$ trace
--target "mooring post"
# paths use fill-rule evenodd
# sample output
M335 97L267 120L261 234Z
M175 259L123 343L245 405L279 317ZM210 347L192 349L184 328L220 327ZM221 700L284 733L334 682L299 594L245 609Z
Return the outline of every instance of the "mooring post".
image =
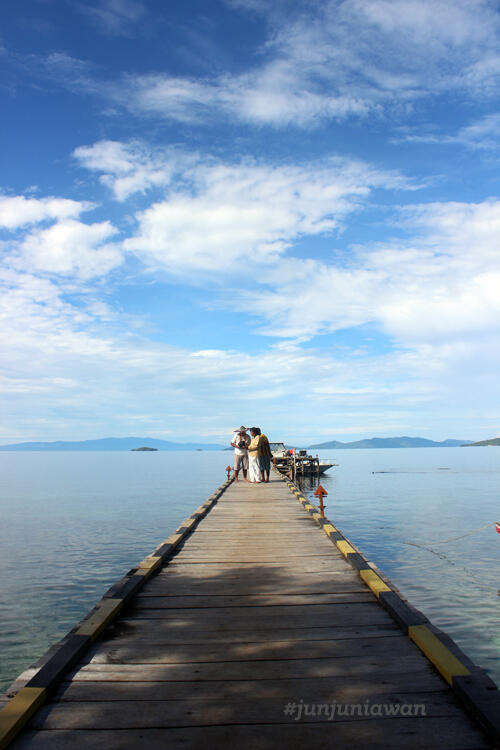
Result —
M228 465L226 468L227 473L227 477L228 481L230 479L230 475L231 469L232 467Z
M326 490L321 486L323 485L319 485L317 489L315 490L314 495L319 498L319 502L320 512L321 517L324 517L324 509L323 496L328 494Z

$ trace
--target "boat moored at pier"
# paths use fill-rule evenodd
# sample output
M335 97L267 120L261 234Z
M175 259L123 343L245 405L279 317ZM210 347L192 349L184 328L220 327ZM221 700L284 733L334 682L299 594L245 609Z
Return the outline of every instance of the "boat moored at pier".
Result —
M321 461L319 457L308 454L307 450L298 450L291 448L287 448L283 442L271 442L270 446L273 462L277 470L283 474L290 475L294 478L302 476L319 476L331 468L339 465L332 461Z

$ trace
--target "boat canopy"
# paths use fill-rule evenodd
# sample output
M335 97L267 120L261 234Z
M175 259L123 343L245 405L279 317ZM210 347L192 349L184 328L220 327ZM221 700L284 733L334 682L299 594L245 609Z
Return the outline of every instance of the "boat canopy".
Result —
M277 455L281 455L285 453L286 450L285 445L283 442L270 442L270 449L273 456Z

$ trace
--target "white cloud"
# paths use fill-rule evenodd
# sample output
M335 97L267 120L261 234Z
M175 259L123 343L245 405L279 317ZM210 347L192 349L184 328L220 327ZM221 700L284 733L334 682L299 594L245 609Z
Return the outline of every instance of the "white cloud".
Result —
M103 140L90 146L81 146L74 151L73 155L84 168L101 173L100 182L112 190L117 200L123 201L136 192L144 193L150 188L168 185L179 166L179 160L185 166L189 159L186 155L182 156L173 150L161 150L153 151L138 141L127 143L107 140Z
M342 4L332 1L302 5L300 13L290 14L288 9L268 8L272 32L261 53L266 62L237 75L226 73L213 78L191 79L159 74L129 76L115 95L132 110L190 122L221 115L249 123L310 127L326 119L338 119L400 109L415 100L438 93L457 92L473 97L498 93L498 46L500 34L500 17L494 4L486 0L356 0ZM263 10L266 4L238 2L237 6Z
M77 218L82 212L90 210L94 204L52 197L38 199L21 196L0 196L0 227L11 230L31 224L36 224L47 220Z
M232 271L238 268L257 269L260 263L274 263L288 247L305 235L311 236L331 233L341 228L343 218L366 200L374 187L401 188L408 186L405 180L395 173L378 172L365 164L332 158L325 163L300 166L278 166L260 165L250 162L237 165L214 164L207 166L198 165L183 173L189 189L173 189L166 200L157 203L137 214L139 228L137 235L124 241L125 250L134 252L148 264L181 273L191 270Z
M489 152L498 150L500 146L500 113L496 112L488 115L470 124L459 129L455 135L430 133L426 134L408 134L400 138L394 139L394 142L407 141L421 143L434 143L442 145L461 145L472 150L481 150Z
M279 126L286 124L303 127L325 118L342 119L350 115L365 115L374 105L355 91L329 92L306 76L287 61L278 60L258 70L235 77L225 75L213 81L172 78L164 75L130 76L124 86L116 92L117 98L132 110L189 123L223 115L246 122Z
M43 424L44 435L55 439L74 436L75 423L79 424L79 435L86 437L109 433L118 425L122 434L130 434L134 414L147 415L140 420L144 429L163 434L174 429L178 435L208 433L223 434L227 422L232 427L235 406L254 419L284 430L291 396L299 403L304 399L303 382L308 381L307 408L318 413L325 428L331 409L365 410L387 395L390 383L394 383L393 402L404 407L410 389L415 391L413 365L400 355L364 361L340 361L325 351L274 351L249 354L234 350L181 348L128 335L125 328L109 328L91 308L82 309L69 302L64 289L49 280L11 271L0 273L0 346L3 352L4 375L0 382L0 391L10 395L5 415L13 424L22 424L23 436L40 437L40 420L53 418L54 410L65 415L54 423L51 433ZM259 388L254 387L256 371L264 377ZM399 378L404 378L408 385L397 387ZM385 371L384 381L379 377Z
M60 221L49 228L33 232L26 237L19 247L20 253L17 257L17 265L26 266L39 271L67 275L75 275L82 279L87 279L98 276L103 276L122 262L121 252L114 246L105 242L116 233L116 229L107 221L88 225L69 219Z
M87 224L78 220L79 215L94 208L94 204L52 197L35 199L22 196L0 196L0 226L15 233L2 242L6 266L22 270L71 276L84 280L104 275L122 263L122 252L116 244L108 241L117 234L117 230L109 221Z
M72 0L73 6L94 21L99 29L107 34L128 35L133 29L133 25L145 14L145 9L144 4L135 0L101 0L91 3Z
M500 313L500 258L499 247L500 227L500 201L493 200L478 204L440 203L412 207L403 211L405 229L412 229L413 240L358 250L349 267L336 267L323 262L310 262L305 266L288 262L290 273L280 278L277 272L272 279L276 286L273 291L254 294L246 298L253 310L269 320L266 330L270 335L303 337L369 323L376 323L401 346L419 350L424 346L461 346L461 342L471 342L476 336L497 336Z
M60 82L76 93L98 94L112 105L128 109L133 115L147 115L188 123L199 123L223 118L233 123L311 128L329 120L344 121L348 118L407 116L417 101L434 96L458 96L467 101L498 97L500 14L492 0L358 0L299 3L291 9L289 3L267 3L254 0L225 0L234 8L261 12L268 20L268 34L254 56L242 64L237 73L230 70L197 77L177 75L154 70L146 73L128 73L114 80L103 80L102 72L93 65L60 52L52 53L44 60L31 56L31 67ZM142 4L128 0L104 0L98 4L76 3L81 10L98 20L101 28L111 33L131 33L146 8Z
M103 94L105 87L96 80L97 67L94 63L76 58L64 52L52 52L45 57L30 55L23 60L23 64L31 69L32 73L36 75L42 75L63 85L73 92L79 95L83 93L94 94Z
M242 309L260 314L278 334L308 337L318 330L329 331L374 320L398 342L399 350L373 355L347 347L343 352L329 343L318 350L289 344L253 354L213 347L190 349L154 342L130 332L127 318L103 303L94 289L87 292L87 305L70 303L71 285L9 269L1 274L0 315L0 346L3 352L4 372L0 388L10 395L6 416L20 431L20 437L73 438L75 420L84 438L106 433L129 434L136 415L156 415L138 420L147 432L163 435L172 430L178 435L221 434L234 419L234 404L257 423L270 424L285 437L295 429L295 415L308 413L307 439L313 439L315 430L338 437L359 425L358 433L389 434L411 424L424 425L435 434L443 430L442 418L461 403L460 418L483 405L485 412L495 390L500 357L497 327L500 272L497 249L500 203L492 201L481 204L436 204L416 207L403 213L403 227L412 229L414 241L359 250L350 268L291 258L269 266L265 278L276 290L265 296L246 297ZM60 240L66 249L87 243L89 252L112 237L112 227L97 223L89 236L80 237L81 227L74 227L75 234ZM278 172L266 198L269 203L277 193L277 175L287 185L284 173ZM261 188L254 169L245 173L248 184ZM67 414L48 431L54 409ZM44 229L34 242L34 259L46 237ZM296 407L292 424L287 411L291 398ZM262 387L255 388L255 373L264 378ZM220 176L210 173L211 181L220 188ZM322 189L308 193L314 203ZM481 387L470 397L471 382ZM232 172L223 170L229 188ZM135 405L124 413L123 403ZM52 236L49 247L60 242ZM60 263L49 258L48 265Z

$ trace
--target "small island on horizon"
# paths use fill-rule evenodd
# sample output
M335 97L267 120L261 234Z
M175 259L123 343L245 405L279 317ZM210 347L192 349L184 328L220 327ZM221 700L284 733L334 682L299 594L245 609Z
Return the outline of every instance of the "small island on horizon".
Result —
M132 448L131 451L147 451L145 452L154 451L152 452L157 451L159 449L150 447L142 446L144 447Z

